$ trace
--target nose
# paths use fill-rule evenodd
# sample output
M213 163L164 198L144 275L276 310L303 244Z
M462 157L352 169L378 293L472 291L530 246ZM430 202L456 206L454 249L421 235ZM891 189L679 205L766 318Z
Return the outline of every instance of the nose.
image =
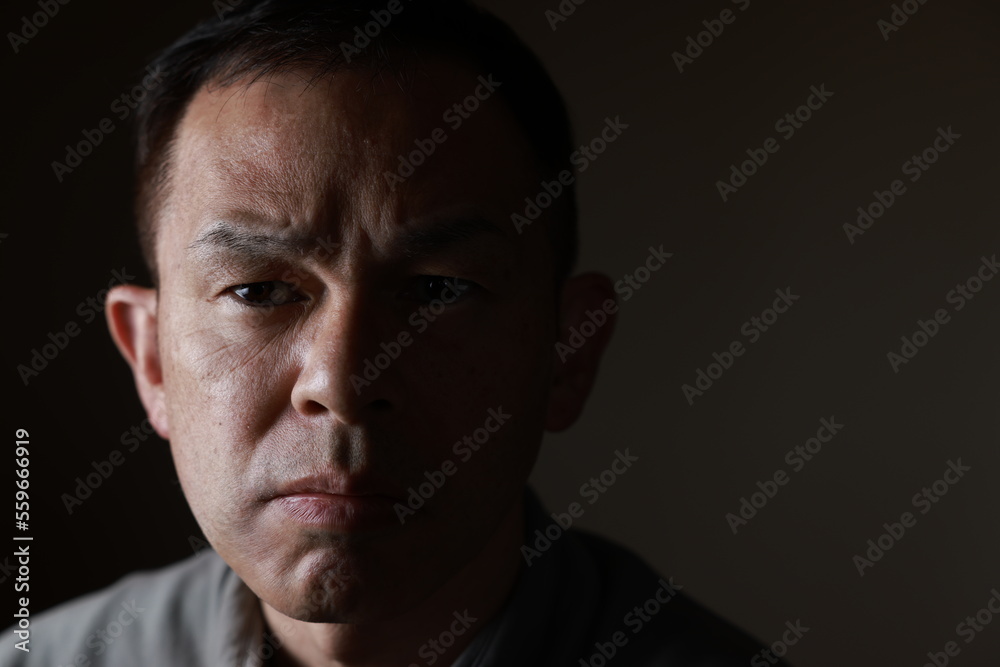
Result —
M372 306L371 301L360 294L350 294L335 300L331 299L311 314L302 337L300 370L291 393L292 408L304 416L330 415L347 424L357 424L363 421L367 412L385 409L391 405L388 393L388 383L397 359L382 351L383 331L391 328Z

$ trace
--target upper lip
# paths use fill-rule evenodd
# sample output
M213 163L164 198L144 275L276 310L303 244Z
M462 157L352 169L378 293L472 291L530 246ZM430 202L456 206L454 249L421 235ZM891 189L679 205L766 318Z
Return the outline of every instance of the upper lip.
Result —
M271 498L298 494L317 493L345 496L390 496L375 485L362 478L333 474L313 474L285 483L279 484Z

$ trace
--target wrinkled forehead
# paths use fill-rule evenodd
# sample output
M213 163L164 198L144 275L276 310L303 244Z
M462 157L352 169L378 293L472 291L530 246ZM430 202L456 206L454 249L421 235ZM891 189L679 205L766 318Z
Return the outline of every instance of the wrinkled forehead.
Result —
M193 98L179 124L171 162L171 184L161 220L160 253L183 248L203 229L222 216L271 220L275 225L328 236L332 225L344 236L363 228L366 235L387 237L416 220L464 208L503 223L540 181L532 150L498 91L503 83L449 59L426 59L401 78L364 69L343 70L320 77L303 70L201 89Z

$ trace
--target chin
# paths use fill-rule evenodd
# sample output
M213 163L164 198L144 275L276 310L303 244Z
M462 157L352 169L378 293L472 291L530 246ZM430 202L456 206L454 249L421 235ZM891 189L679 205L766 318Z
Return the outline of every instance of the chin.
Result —
M383 557L372 553L347 553L341 548L315 548L304 552L259 561L250 567L250 576L242 578L259 597L277 611L299 621L318 623L358 623L382 620L398 613L397 607L407 595L400 585L400 573L391 572L399 565L386 563ZM372 568L389 568L389 571L376 572Z
M299 621L318 623L355 623L367 620L369 615L364 607L370 607L373 601L364 592L362 584L357 581L335 581L329 576L320 581L304 581L300 579L282 582L279 578L273 591L255 591L260 598L277 611L284 615Z

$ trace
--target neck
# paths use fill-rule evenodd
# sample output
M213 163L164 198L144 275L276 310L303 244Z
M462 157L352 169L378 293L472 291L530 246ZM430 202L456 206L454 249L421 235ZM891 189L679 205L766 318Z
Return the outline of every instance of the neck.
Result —
M521 559L519 548L523 540L524 520L524 503L519 499L511 508L482 550L462 569L417 607L386 621L362 624L311 623L296 620L284 615L262 601L261 605L268 632L295 641L281 641L275 657L278 667L375 667L422 664L434 657L434 664L450 665L505 603L520 571Z

